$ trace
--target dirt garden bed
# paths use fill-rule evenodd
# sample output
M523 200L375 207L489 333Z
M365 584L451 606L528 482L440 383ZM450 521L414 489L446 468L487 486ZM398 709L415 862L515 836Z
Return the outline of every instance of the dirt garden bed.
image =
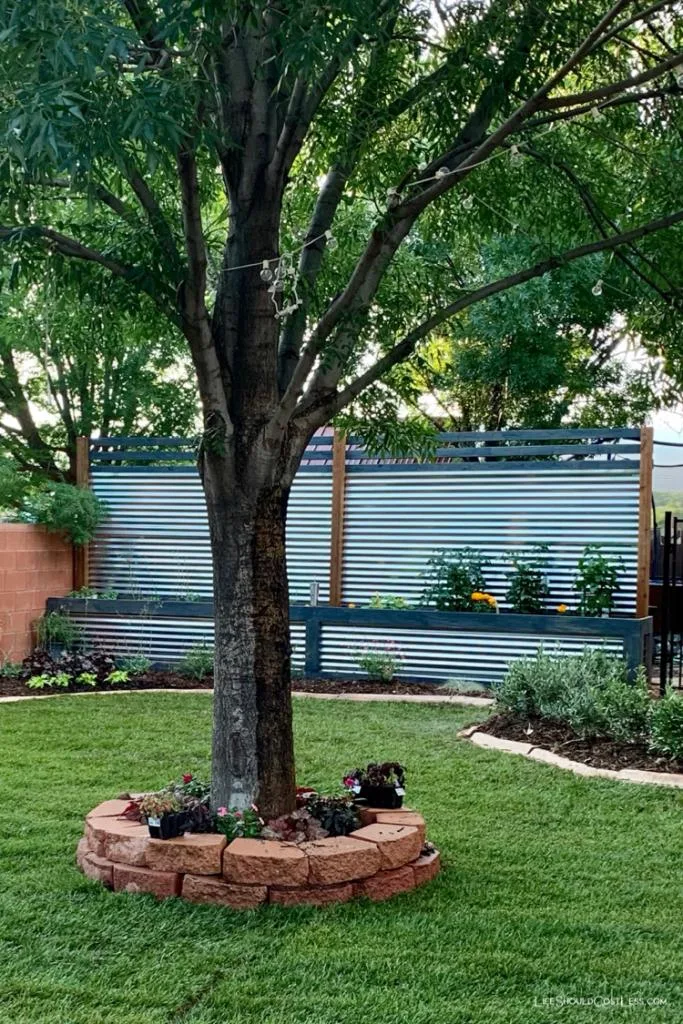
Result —
M415 811L364 807L361 812L361 828L346 836L327 837L302 844L258 838L237 838L228 843L224 835L191 833L169 840L151 839L147 826L120 817L129 801L120 799L103 802L86 816L85 833L78 845L77 864L86 875L119 892L151 893L158 898L179 897L198 903L216 903L238 910L253 909L267 903L287 905L323 905L345 902L361 895L378 902L432 880L440 870L439 851L425 852L425 820Z
M396 682L384 684L367 680L315 678L296 678L292 680L293 689L300 692L336 694L393 694L397 695L452 694L481 697L487 695L485 690L460 690L433 683L406 683ZM98 681L96 689L102 691L120 691L144 689L213 689L213 677L208 675L200 679L171 670L150 670L130 677L127 681L110 684ZM39 690L27 687L26 680L32 675L30 671L17 676L0 676L0 696L33 696L40 694L67 692L92 692L92 687L73 682L66 690L45 687Z
M547 750L561 756L596 768L617 771L625 769L663 773L683 774L683 762L651 753L643 742L625 743L606 738L581 739L567 724L537 717L528 718L510 713L499 713L477 726L478 732Z

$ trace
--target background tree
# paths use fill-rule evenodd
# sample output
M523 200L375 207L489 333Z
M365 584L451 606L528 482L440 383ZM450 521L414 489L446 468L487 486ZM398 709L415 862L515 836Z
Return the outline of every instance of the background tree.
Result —
M601 254L572 264L560 274L550 274L474 306L450 324L447 333L424 347L413 363L414 386L418 394L414 404L427 410L443 429L490 430L588 425L621 426L643 422L647 414L671 399L675 385L662 372L659 360L647 357L647 349L657 353L668 309L661 301L657 304L658 316L651 316L648 336L641 333L645 313L651 310L652 288L632 278L629 269ZM489 276L499 277L527 260L529 244L525 238L507 236L492 239L482 247L481 256Z
M167 321L157 319L146 296L131 295L119 284L79 273L83 268L68 266L45 267L41 282L12 281L0 295L0 437L4 451L10 455L18 468L34 477L75 482L76 437L142 433L161 436L197 430L197 393L182 335Z
M658 262L658 233L682 221L676 150L679 87L673 71L682 61L675 1L643 5L628 0L504 0L482 4L417 0L297 0L194 0L182 5L165 0L35 0L1 0L0 121L5 147L2 175L4 220L0 235L26 274L47 253L85 262L145 295L188 340L203 406L203 438L199 458L212 542L216 628L213 760L214 800L243 806L256 797L267 817L294 803L287 585L284 534L288 495L302 452L313 431L366 394L448 320L481 301L595 253L619 250L636 265ZM543 225L528 263L495 280L479 260L480 241L502 215L519 226ZM89 225L45 215L65 183L98 211ZM634 183L641 160L641 188L627 196L603 159L616 145L622 148L622 172ZM588 219L586 189L598 212Z

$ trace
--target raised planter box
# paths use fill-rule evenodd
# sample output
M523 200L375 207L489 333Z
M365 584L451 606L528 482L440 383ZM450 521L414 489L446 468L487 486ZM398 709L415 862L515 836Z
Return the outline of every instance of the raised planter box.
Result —
M330 837L301 845L264 839L236 839L226 845L225 837L213 834L189 834L165 841L149 837L146 826L119 818L128 801L110 800L93 809L86 817L85 833L78 845L76 858L79 868L89 877L117 891L150 893L159 898L182 897L193 902L221 904L236 909L253 909L265 903L322 906L364 896L377 902L429 882L440 870L439 852L423 853L424 821L416 811L383 812L379 809L363 808L363 827L345 837Z
M388 638L394 641L404 654L399 679L440 682L455 678L488 684L503 677L510 660L533 654L542 643L551 649L559 644L564 653L579 653L585 645L602 645L625 658L632 674L640 664L650 665L653 619L620 617L603 618L553 614L523 615L512 613L441 612L429 609L392 610L361 608L291 605L290 618L295 667L307 676L337 678L361 675L354 656L361 646L383 645ZM155 599L109 601L97 599L51 598L47 602L47 611L60 610L74 617L81 625L87 642L105 647L114 654L143 653L154 663L168 665L178 661L189 647L198 642L213 642L213 603Z

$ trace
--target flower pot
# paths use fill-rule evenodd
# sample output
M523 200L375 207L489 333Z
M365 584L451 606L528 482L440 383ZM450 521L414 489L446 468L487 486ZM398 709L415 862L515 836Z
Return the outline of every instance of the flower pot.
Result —
M148 817L147 821L149 834L153 838L165 840L175 838L182 835L186 829L188 822L188 816L187 812L183 811L178 813L165 814L160 818L156 818Z
M398 790L395 785L387 785L377 786L362 784L356 799L363 802L372 807L391 809L397 809L401 807L403 803L403 792Z

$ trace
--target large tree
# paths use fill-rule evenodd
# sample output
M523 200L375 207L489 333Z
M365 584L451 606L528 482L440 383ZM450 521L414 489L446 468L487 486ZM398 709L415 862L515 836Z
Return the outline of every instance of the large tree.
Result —
M657 262L657 234L681 222L676 142L681 54L676 2L638 3L628 0L491 0L487 3L415 0L192 0L181 4L167 0L1 0L0 124L4 139L2 174L4 216L0 235L16 258L37 263L43 253L79 260L145 294L188 340L204 412L199 467L206 498L213 556L216 641L213 758L214 799L229 806L257 801L268 816L294 804L285 522L290 486L311 433L375 388L444 323L475 304L589 255L619 251L636 267ZM487 217L504 218L523 231L532 214L538 227L529 263L497 279L489 279L477 252ZM98 211L90 226L44 216L64 186ZM617 147L633 182L640 159L642 188L626 195L602 158ZM660 267L654 285L673 302L673 291L662 285Z

